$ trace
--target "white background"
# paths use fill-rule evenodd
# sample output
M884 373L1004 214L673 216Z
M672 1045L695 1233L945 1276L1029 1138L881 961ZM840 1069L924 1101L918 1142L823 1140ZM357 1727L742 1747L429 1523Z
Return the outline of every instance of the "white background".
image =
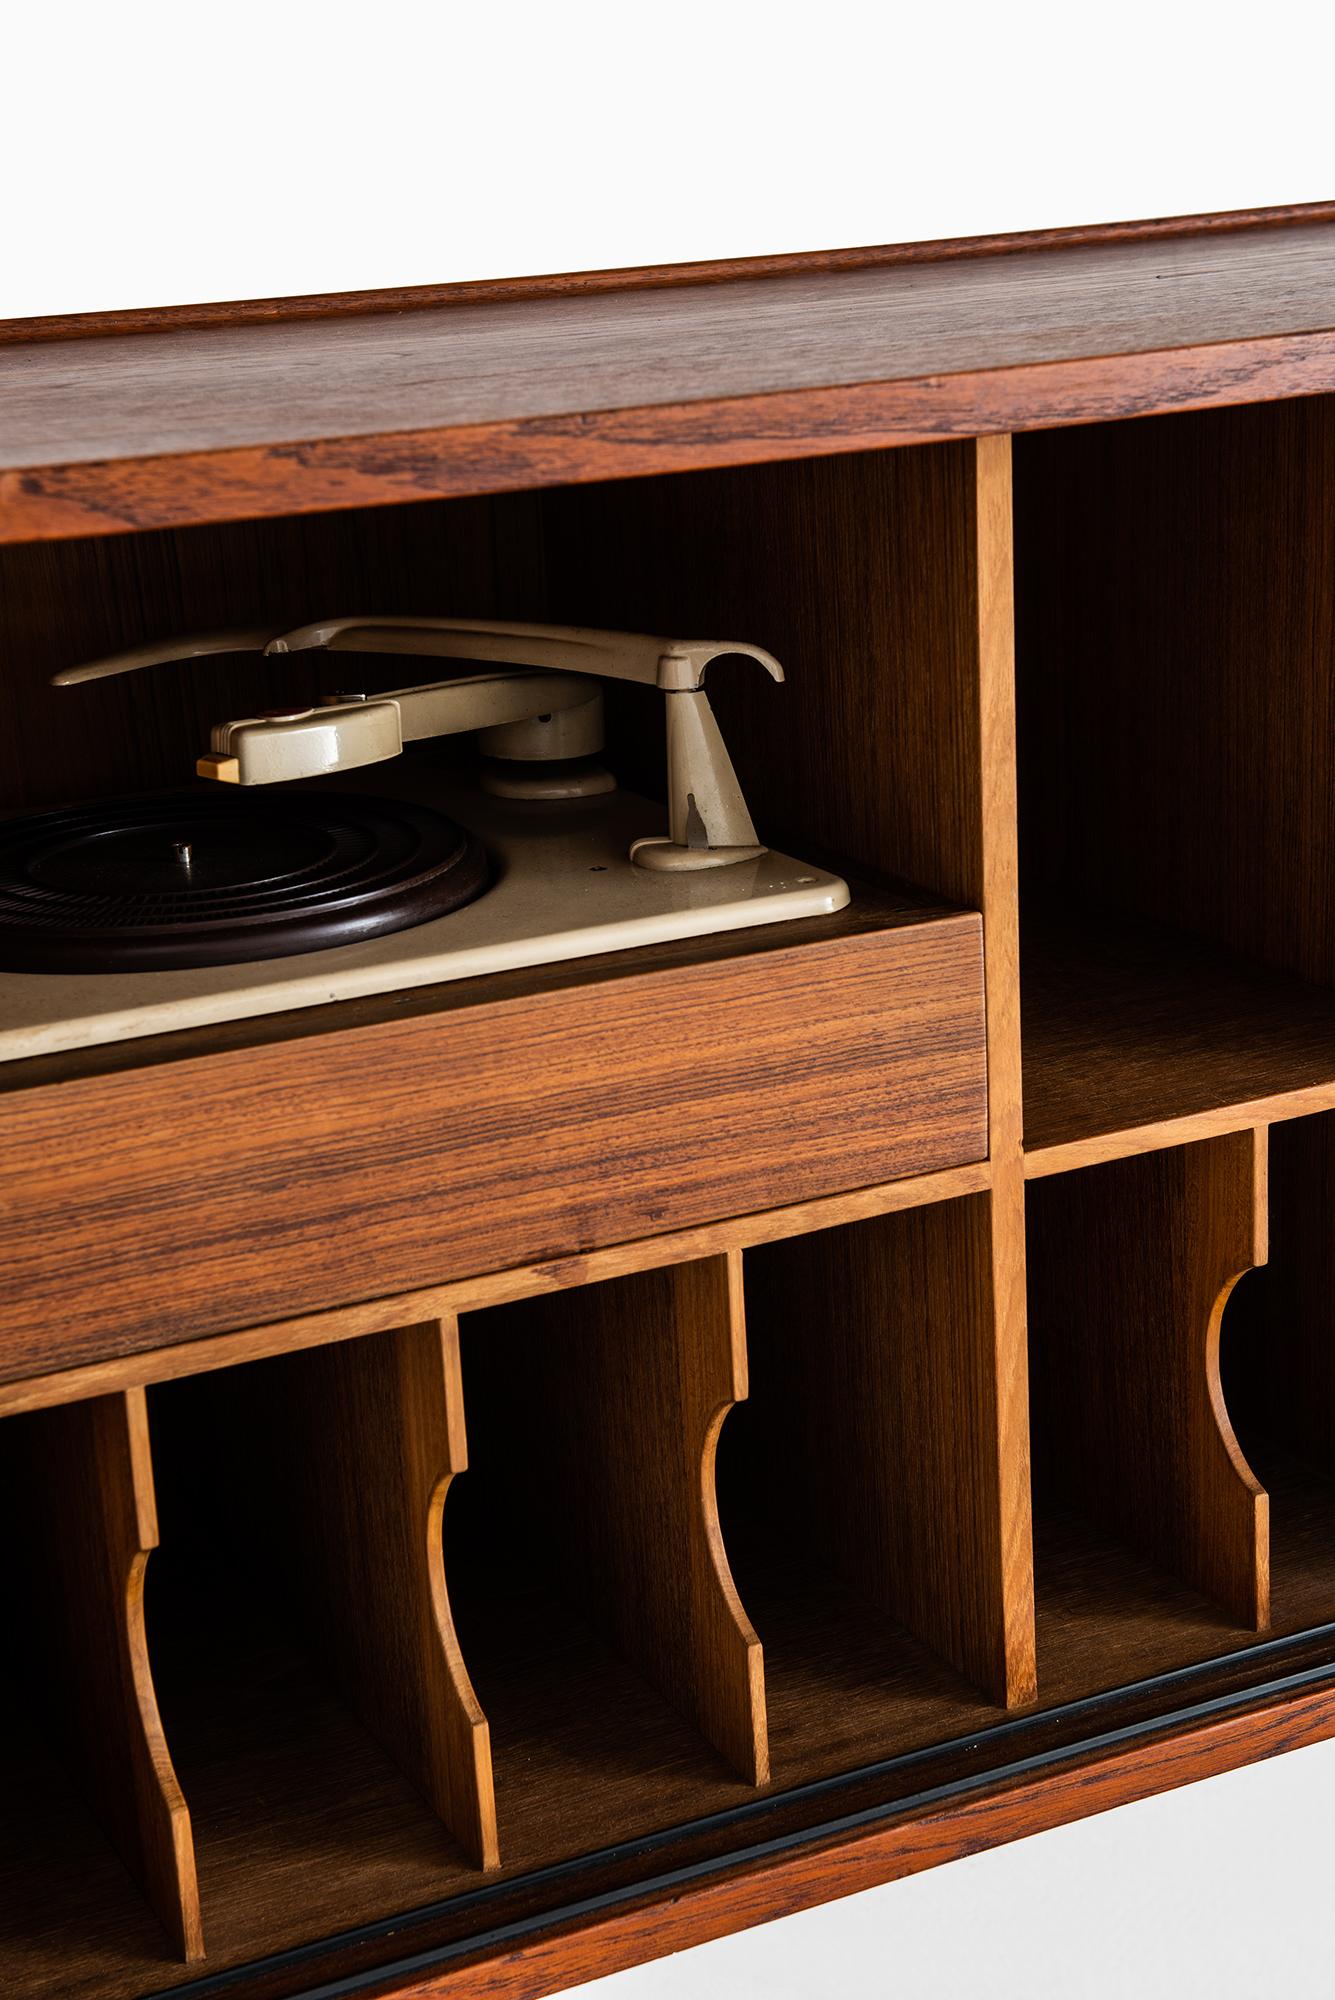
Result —
M0 317L377 287L842 246L1305 201L1333 195L1330 5L1122 0L1114 6L851 4L851 0L677 0L653 6L566 0L409 5L400 0L99 1L13 0L0 11Z
M1125 0L1115 8L814 4L502 4L181 4L11 4L1 21L0 317L417 284L888 242L1318 200L1335 196L1331 10ZM1322 1746L894 1885L585 1989L602 2000L841 2000L893 1994L908 2000L1136 2000L1335 1995L1335 1923L1329 1883L1335 1832L1335 1746Z

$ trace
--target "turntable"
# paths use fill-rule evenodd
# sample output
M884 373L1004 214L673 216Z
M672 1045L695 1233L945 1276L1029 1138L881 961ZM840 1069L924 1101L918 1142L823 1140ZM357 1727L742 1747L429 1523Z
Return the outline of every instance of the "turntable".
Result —
M532 625L417 618L342 618L278 635L232 631L164 642L66 671L57 682L75 688L92 679L246 649L277 658L301 650L428 654L490 669L382 694L334 693L315 707L278 709L216 726L194 790L20 816L0 826L0 1061L832 912L849 901L840 878L762 846L703 687L707 666L724 655L747 655L781 681L781 667L759 647ZM603 764L602 681L635 680L663 691L667 729L667 829L660 806L621 791ZM482 760L473 780L401 751L416 741L463 734L473 736ZM380 765L374 790L345 774Z

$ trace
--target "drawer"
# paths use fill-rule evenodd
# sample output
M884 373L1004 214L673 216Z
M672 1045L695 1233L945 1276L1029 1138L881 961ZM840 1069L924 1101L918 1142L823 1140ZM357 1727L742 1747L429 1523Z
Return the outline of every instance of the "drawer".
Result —
M867 894L840 916L430 990L9 1066L0 1098L0 1214L3 1220L0 1380L138 1350L291 1314L511 1267L985 1157L986 1061L980 917Z

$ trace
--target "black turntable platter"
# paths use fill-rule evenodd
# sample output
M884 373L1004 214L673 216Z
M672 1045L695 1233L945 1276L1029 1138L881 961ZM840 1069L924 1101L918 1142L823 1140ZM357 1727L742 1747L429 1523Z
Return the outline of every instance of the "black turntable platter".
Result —
M201 967L279 957L353 943L411 927L456 910L487 887L487 860L476 838L431 809L412 803L342 792L241 794L211 789L168 797L122 800L36 814L0 824L0 968L12 971L99 972Z

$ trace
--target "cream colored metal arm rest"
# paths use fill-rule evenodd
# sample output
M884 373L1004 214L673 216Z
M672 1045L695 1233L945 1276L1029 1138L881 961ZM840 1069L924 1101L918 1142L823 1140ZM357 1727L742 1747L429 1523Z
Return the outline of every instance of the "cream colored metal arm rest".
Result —
M365 616L322 620L272 636L248 630L204 635L141 647L57 675L57 685L70 685L169 661L261 647L269 658L309 650L371 652L493 662L512 670L405 688L372 697L336 695L319 705L220 723L198 768L203 776L247 785L279 782L356 768L397 756L407 740L477 730L484 749L501 758L562 760L594 754L602 745L600 677L659 687L666 697L669 828L667 836L637 843L633 856L641 867L677 870L724 865L764 853L703 686L706 669L719 656L738 655L755 659L778 682L784 670L767 650L744 642L683 640L586 628L425 617Z

